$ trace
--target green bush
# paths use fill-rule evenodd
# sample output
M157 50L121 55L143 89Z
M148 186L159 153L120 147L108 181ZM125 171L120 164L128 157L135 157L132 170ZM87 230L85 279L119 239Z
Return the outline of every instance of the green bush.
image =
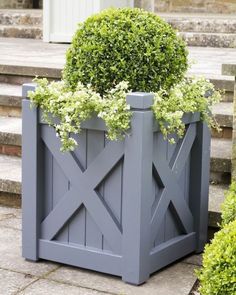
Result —
M200 291L201 295L236 295L236 220L231 222L219 231L215 236L211 244L206 246L205 251L203 257L203 266L202 270L198 272L198 276L200 281Z
M169 89L178 82L182 80L187 69L187 52L185 44L176 34L172 27L163 20L154 14L140 9L122 8L124 9L109 9L102 12L89 18L83 23L79 25L67 54L67 61L63 73L64 79L68 82L72 89L75 89L78 81L85 85L91 84L94 90L101 94L113 88L120 82L125 81L129 82L129 88L135 91L157 92L160 88Z
M231 185L229 190L226 195L226 198L223 204L222 205L222 216L221 214L222 219L222 223L221 225L222 227L232 221L236 220L236 182L233 182Z

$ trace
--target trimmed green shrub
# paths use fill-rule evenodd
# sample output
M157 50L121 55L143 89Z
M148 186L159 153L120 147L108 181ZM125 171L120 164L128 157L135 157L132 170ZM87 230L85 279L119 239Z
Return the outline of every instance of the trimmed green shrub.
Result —
M185 43L177 36L175 31L172 27L159 17L152 13L139 9L122 8L124 9L109 9L90 17L83 23L79 25L67 54L67 58L66 65L63 72L63 78L68 82L72 89L75 89L78 81L85 85L91 84L94 90L101 94L113 88L120 82L125 81L129 82L129 88L133 91L138 91L155 92L161 89L169 89L177 83L181 81L187 69L187 52Z
M226 198L223 204L222 205L222 216L221 214L222 219L222 223L221 225L222 227L232 221L236 220L236 182L233 182L231 185L229 190L226 195Z
M236 220L231 222L219 231L215 236L211 244L205 247L205 251L203 257L203 268L198 272L198 277L200 281L200 291L201 295L236 295Z

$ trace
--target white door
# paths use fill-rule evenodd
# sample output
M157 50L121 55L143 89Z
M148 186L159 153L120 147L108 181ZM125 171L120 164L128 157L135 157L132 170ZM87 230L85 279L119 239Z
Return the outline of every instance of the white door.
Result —
M82 22L89 16L102 10L111 7L133 7L134 0L44 0L43 7L43 40L46 42L63 42L70 43L77 26L77 23Z

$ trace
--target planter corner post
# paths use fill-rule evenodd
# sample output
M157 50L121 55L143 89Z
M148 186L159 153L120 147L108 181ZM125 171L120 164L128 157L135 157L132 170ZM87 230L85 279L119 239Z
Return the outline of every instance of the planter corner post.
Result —
M123 252L123 272L122 277L123 281L136 285L144 283L149 277L151 271L150 266L151 236L150 226L151 218L152 194L152 179L153 135L153 112L150 110L153 103L153 95L146 93L132 93L127 96L127 102L131 107L133 114L131 124L131 135L126 137L125 142L124 178L123 191L124 196L123 201Z
M38 233L39 229L38 222L38 214L39 210L38 203L38 188L40 182L38 178L38 150L39 146L38 113L37 108L30 106L30 102L27 98L28 91L34 91L37 85L33 84L24 84L22 88L22 98L23 96L22 105L22 213L22 256L28 260L37 261L38 259Z
M196 249L196 253L201 253L204 249L204 247L207 241L208 221L208 199L209 191L210 157L210 140L211 142L210 132L209 128L206 123L202 122L197 122L197 132L191 155L191 163L190 181L191 209L195 219L194 229L196 233L197 240Z

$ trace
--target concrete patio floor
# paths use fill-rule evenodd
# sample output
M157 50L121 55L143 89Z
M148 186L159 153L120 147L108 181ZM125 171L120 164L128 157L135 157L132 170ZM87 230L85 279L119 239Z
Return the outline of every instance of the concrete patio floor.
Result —
M82 269L71 267L50 262L42 261L35 263L24 260L21 256L21 209L10 208L6 207L0 207L0 295L31 294L38 295L57 294L84 295L100 295L104 294L121 295L188 295L192 288L196 280L194 270L199 267L201 261L201 257L196 255L190 256L175 264L151 276L148 282L138 287L129 285L122 282L121 278Z
M14 65L49 68L62 69L65 62L65 52L69 45L67 44L55 44L45 43L41 40L24 39L6 38L0 38L0 65ZM189 60L192 66L188 73L202 75L210 77L221 76L221 65L224 63L233 63L236 59L236 50L227 48L218 48L196 47L189 47Z

